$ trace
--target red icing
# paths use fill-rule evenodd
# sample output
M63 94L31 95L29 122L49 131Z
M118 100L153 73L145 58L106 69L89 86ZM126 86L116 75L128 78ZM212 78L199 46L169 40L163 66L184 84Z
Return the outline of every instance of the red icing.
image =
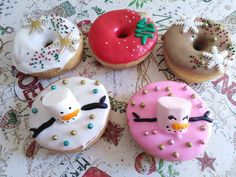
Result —
M156 43L158 37L157 32L153 33L155 38L148 38L146 44L144 45L141 44L141 38L135 37L136 25L141 18L138 12L133 11L125 9L126 10L119 10L111 11L97 18L93 24L90 30L89 35L89 44L94 54L101 60L107 63L112 64L125 64L139 59L144 56L153 49ZM122 34L126 34L128 36L121 38L117 37ZM149 23L152 21L148 18L147 21Z

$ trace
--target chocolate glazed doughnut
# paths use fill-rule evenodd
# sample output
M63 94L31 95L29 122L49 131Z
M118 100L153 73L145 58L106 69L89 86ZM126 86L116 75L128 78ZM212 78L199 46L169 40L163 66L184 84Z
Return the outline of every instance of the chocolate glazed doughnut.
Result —
M168 67L180 78L188 82L192 82L197 83L202 82L213 79L220 76L224 74L227 68L227 67L231 65L234 58L235 53L235 49L232 44L229 32L225 29L223 25L214 22L206 19L200 18L188 18L184 17L172 25L167 31L164 36L164 45L163 43L165 61Z

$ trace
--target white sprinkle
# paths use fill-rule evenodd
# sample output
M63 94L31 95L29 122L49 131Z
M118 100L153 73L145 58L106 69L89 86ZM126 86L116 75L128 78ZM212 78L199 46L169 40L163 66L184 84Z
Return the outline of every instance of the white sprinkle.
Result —
M133 10L132 14L135 14Z
M135 41L132 42L135 43Z
M140 56L140 54L137 55Z
M135 19L135 16L134 16L131 18Z
M105 42L106 46L108 43L109 42Z
M121 44L119 41L118 44Z
M130 20L127 22L131 23L133 21Z
M137 49L138 48L141 46L137 45Z
M135 51L135 49L131 49L134 51Z
M126 39L125 39L122 41L126 42Z
M133 54L130 55L133 57Z
M128 46L125 47L128 48Z
M128 18L127 14L125 17Z
M144 52L146 52L146 49L144 49Z

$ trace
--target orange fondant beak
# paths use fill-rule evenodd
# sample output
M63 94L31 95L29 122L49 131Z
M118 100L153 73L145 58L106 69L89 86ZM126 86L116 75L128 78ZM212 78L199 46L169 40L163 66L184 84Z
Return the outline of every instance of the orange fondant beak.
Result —
M76 116L80 111L80 109L78 109L73 112L66 115L61 118L64 120L69 120Z
M181 130L185 129L189 127L189 126L188 122L187 124L174 123L173 125L172 123L172 128L175 130Z

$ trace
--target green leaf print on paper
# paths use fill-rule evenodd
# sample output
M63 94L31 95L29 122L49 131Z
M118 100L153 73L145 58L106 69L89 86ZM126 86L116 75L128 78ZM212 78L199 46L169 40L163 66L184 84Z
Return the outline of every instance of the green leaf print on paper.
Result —
M175 169L174 169L172 164L168 165L167 175L165 171L165 175L164 173L164 168L163 170L164 165L164 161L161 159L160 158L157 171L160 175L162 177L175 177L180 175L179 172L176 172Z
M129 3L128 7L135 6L138 10L138 8L142 8L144 5L145 4L149 2L152 2L152 0L134 0Z
M119 111L119 113L125 113L126 111L126 109L127 103L126 103L123 101L119 101L114 98L110 97L109 96L111 106L111 110L115 111L115 112Z
M104 0L104 2L114 3L112 1L112 0Z
M105 10L103 10L97 6L93 7L92 8L98 16L104 14L105 12Z

